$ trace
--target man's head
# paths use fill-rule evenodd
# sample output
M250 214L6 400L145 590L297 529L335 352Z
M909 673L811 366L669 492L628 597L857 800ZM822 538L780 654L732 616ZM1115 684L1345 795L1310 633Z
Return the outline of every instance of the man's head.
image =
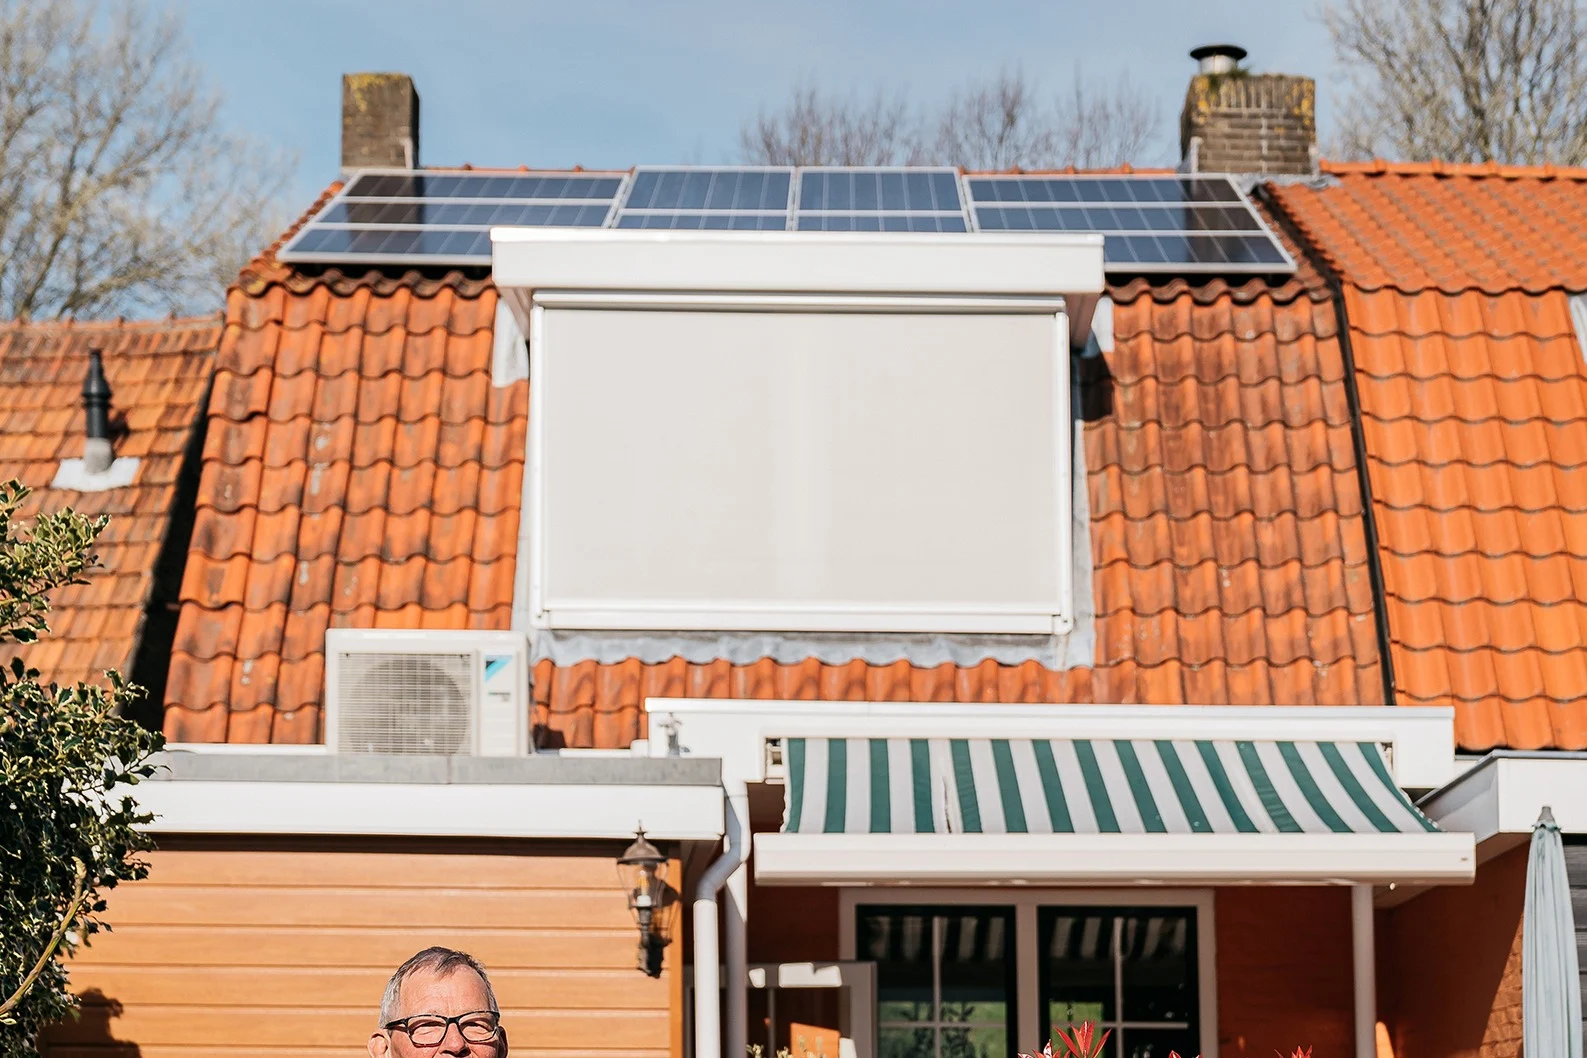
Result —
M367 1043L370 1058L447 1058L452 1055L474 1058L506 1058L508 1051L506 1033L497 1023L499 1008L484 968L468 954L443 947L431 947L412 956L392 974L382 999L377 1027Z

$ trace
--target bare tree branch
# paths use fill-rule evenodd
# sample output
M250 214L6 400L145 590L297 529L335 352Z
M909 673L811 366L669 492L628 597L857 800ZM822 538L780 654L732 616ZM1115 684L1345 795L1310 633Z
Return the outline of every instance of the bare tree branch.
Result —
M969 84L952 95L936 114L914 118L900 96L891 101L880 93L870 102L826 95L812 87L798 87L783 110L745 124L740 132L744 160L757 164L820 165L946 164L985 170L1014 168L1099 167L1141 161L1160 129L1160 112L1150 97L1124 77L1113 83L1086 80L1077 71L1070 90L1046 104L1039 85L1020 71L1005 71L995 78Z
M879 93L869 101L824 94L814 86L799 86L783 110L772 114L764 112L741 128L741 150L747 163L770 165L850 165L863 166L907 164L917 160L920 151L918 130L901 97L889 100Z
M1145 90L1132 83L1127 73L1123 73L1112 83L1084 80L1077 70L1070 92L1057 99L1053 115L1060 163L1085 168L1115 167L1128 163L1151 162L1147 157L1161 129L1161 112L1159 106Z
M154 18L130 0L106 9L93 0L3 0L0 4L0 311L10 318L62 317L208 309L217 305L225 286L269 235L261 225L281 218L276 202L290 168L282 158L221 130L217 99L188 60L179 25L171 16Z
M1388 155L1410 159L1537 164L1548 162L1575 165L1587 164L1587 16L1575 0L1333 0L1321 12L1339 58L1351 75L1351 93L1342 106L1338 152L1353 157Z
M997 170L1014 167L1041 168L1054 166L1059 153L1059 131L1052 115L1043 108L1037 98L1037 88L1020 72L1004 72L993 80L968 86L951 97L937 120L934 158L941 164L961 165L968 169Z

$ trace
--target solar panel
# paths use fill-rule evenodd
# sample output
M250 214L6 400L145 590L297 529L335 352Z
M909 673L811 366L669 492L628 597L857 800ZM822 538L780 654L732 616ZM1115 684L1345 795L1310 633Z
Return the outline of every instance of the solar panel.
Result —
M793 174L792 168L733 168L711 169L681 168L643 168L636 170L626 198L615 220L619 228L748 230L784 230L788 227L789 200Z
M967 177L977 230L1087 232L1103 234L1105 264L1119 271L1290 271L1294 262L1227 176L1142 176L1120 175L1002 176Z
M489 264L492 256L488 229L497 225L576 227L605 227L627 176L620 174L367 171L357 176L285 246L278 256L284 261L311 261L329 263Z
M1059 232L1104 234L1105 263L1112 272L1276 273L1292 271L1295 263L1241 191L1226 175L1008 174L961 176L953 169L924 167L640 167L631 174L575 172L514 172L373 170L361 172L296 235L279 255L285 261L379 264L490 265L492 226L540 226L743 231L948 232Z
M800 170L799 195L796 210L796 229L807 231L880 231L965 232L969 230L955 170L947 169L878 169L808 168Z

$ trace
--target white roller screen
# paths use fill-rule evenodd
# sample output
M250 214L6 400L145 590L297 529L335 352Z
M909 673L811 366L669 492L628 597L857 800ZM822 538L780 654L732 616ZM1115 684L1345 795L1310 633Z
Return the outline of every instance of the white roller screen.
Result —
M1067 458L1066 342L1053 312L980 313L654 310L580 307L541 309L534 445L538 445L538 620L553 627L583 628L1050 632L1066 610Z

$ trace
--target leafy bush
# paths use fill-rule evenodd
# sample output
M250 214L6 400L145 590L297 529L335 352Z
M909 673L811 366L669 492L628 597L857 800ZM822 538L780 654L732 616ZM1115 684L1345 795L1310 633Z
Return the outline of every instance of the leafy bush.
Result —
M106 673L108 686L42 684L39 673L15 658L9 668L0 665L0 1057L34 1055L38 1029L74 1011L61 956L103 928L104 893L122 881L144 877L148 867L137 855L151 847L150 839L136 828L150 818L140 814L125 788L152 772L146 758L162 744L161 737L125 717L126 708L143 694L113 670ZM15 481L0 484L0 643L31 644L47 630L48 596L56 587L81 583L94 562L92 545L106 523L68 511L39 516L28 529L16 521L28 491Z

